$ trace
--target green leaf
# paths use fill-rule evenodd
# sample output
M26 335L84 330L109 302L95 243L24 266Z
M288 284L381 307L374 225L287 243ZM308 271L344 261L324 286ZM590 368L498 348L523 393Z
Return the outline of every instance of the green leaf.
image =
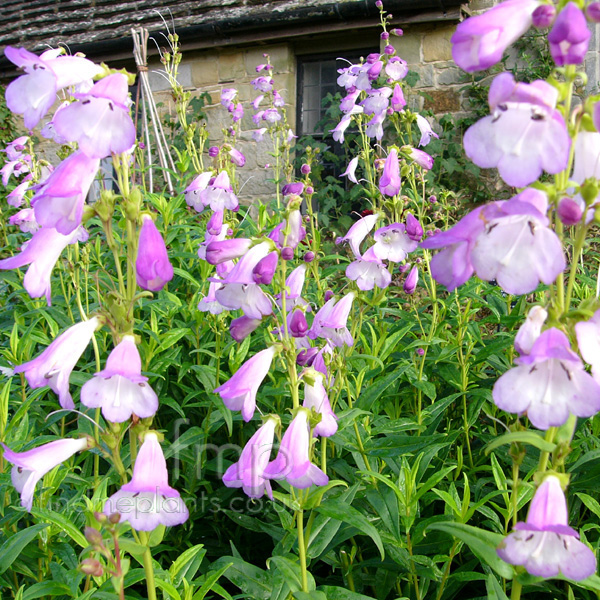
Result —
M379 550L382 561L385 555L382 541L378 531L367 519L362 513L348 504L336 498L332 498L325 501L321 506L316 508L317 511L331 518L346 522L371 538Z
M556 447L556 444L546 441L543 436L536 432L532 431L520 431L516 432L511 432L496 438L485 446L485 453L488 454L495 449L502 445L516 443L522 443L534 446L542 451L549 452L553 452Z
M325 593L319 591L305 592L300 591L293 593L294 600L329 600Z
M211 566L213 570L218 570L229 564L229 568L224 572L224 576L246 594L257 600L267 600L270 598L272 591L269 574L263 570L248 563L239 558L232 556L227 556L217 559Z
M489 573L487 578L486 583L487 596L488 600L509 600L499 583L495 576L491 573Z
M207 574L206 579L199 590L195 593L192 600L203 600L205 596L208 592L212 590L219 578L231 567L233 563L228 563L216 571L212 571Z
M272 562L282 572L289 587L292 592L302 591L302 580L300 564L282 556L274 556L267 560L267 565L270 569ZM309 591L314 591L316 587L314 579L310 573L307 573Z
M600 518L600 505L597 500L596 500L587 494L579 492L575 494L581 499L583 503L596 517Z
M155 583L158 588L165 592L170 596L172 600L181 600L181 596L173 585L165 581L155 577Z
M506 579L512 579L514 574L512 567L500 559L495 550L504 539L502 535L480 529L469 525L453 522L439 522L430 524L427 529L432 529L442 531L451 535L463 541L479 559L487 564L497 573L502 577Z
M64 532L76 543L83 548L87 548L89 544L82 533L81 528L73 523L65 516L57 512L46 509L33 508L31 514L41 521L45 521L55 525Z
M319 589L326 593L327 600L373 600L372 597L363 595L355 592L350 591L344 588L333 586L321 586Z
M23 594L23 600L32 600L46 596L50 596L67 595L73 598L73 594L70 589L66 584L53 581L44 581L31 585Z
M171 578L175 585L179 585L184 577L185 577L189 574L188 581L190 582L193 578L203 559L206 553L201 543L186 550L174 561L169 570Z
M0 574L4 573L12 564L16 558L20 555L21 551L36 537L38 533L50 525L46 523L34 525L17 533L9 538L0 548Z

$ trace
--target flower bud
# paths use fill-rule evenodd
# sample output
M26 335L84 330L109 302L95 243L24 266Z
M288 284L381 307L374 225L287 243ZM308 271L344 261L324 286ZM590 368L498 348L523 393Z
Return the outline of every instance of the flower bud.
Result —
M307 251L309 252L306 252L303 258L304 262L309 263L310 263L314 260L315 256L314 252L311 251Z
M92 527L87 526L84 530L84 535L86 539L91 546L99 547L103 546L103 538L101 533L96 529Z
M235 165L239 167L243 167L245 165L246 159L244 155L241 152L234 148L232 148L229 152L229 153L231 160Z
M429 203L434 204L437 202L437 197L434 195L430 195L428 199Z
M542 29L550 27L554 21L556 14L556 8L552 5L546 4L542 4L535 9L532 15L532 25L538 29Z
M256 264L252 272L253 280L258 284L263 284L267 285L271 283L278 263L278 255L275 251L268 254Z
M411 265L410 263L405 263L407 264L401 264L399 267L399 272L403 274L404 273L405 273L410 269Z
M559 202L557 210L557 213L562 223L567 226L577 225L581 220L583 212L581 207L573 198L564 197Z
M588 19L592 22L596 23L600 23L600 2L591 2L586 8L586 15Z
M281 251L281 258L284 260L292 260L294 256L294 251L292 248L288 247L284 247Z
M314 195L314 188L311 186L307 186L305 191L306 195L311 196L313 193Z
M331 290L327 290L324 295L324 298L325 302L329 301L334 295L333 291Z
M298 338L304 337L307 333L309 328L304 314L302 310L295 309L292 315L289 324L289 330L292 336Z
M425 352L423 348L417 348L416 352L418 356L424 356Z
M79 567L80 571L86 575L89 575L95 577L101 577L104 571L101 563L97 559L91 558L85 558L81 563Z
M385 40L389 39L389 33L384 31L380 35L380 39Z
M218 146L211 146L208 151L209 156L215 158L213 157L217 157L219 154L220 150Z
M289 183L283 186L282 191L282 195L286 196L291 194L300 195L304 192L304 184L300 182L296 182L294 183Z
M138 251L135 265L136 271L136 279L139 286L143 289L151 291L160 291L173 277L173 269L170 263L166 247L164 240L153 221L149 215L144 215L142 219L142 225L139 236L138 245Z
M311 172L311 168L310 165L306 164L302 164L301 169L301 173L307 175L305 174L309 174Z
M418 280L418 268L414 265L409 274L405 280L403 285L403 289L405 293L410 295L414 293L416 289Z
M391 34L397 36L402 36L403 34L403 30L399 28L396 28L391 30Z
M245 338L258 328L262 321L259 319L253 319L244 315L231 321L230 326L230 333L233 339L238 342L242 342Z
M114 525L119 523L121 519L121 517L120 513L116 512L117 513L112 513L108 518L109 522Z
M320 349L312 347L310 348L304 348L298 353L296 361L299 366L303 366L310 365L318 353Z
M384 49L384 53L387 55L393 55L395 52L395 48L391 45L386 45Z
M216 236L220 234L222 229L224 211L220 210L222 211L217 211L212 214L207 224L207 232L211 235Z
M377 8L381 8L383 7L383 3L382 0L376 0L375 5Z

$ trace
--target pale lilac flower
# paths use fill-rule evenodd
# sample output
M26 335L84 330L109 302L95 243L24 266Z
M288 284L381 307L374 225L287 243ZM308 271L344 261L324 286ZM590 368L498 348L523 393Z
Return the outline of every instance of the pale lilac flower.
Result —
M418 242L422 239L423 235L423 229L420 223L417 218L410 213L406 213L406 232L409 238L414 241Z
M411 295L415 292L417 286L419 275L418 268L415 264L410 271L403 284L403 290L406 294Z
M304 312L300 309L295 309L288 313L288 327L290 334L294 337L298 338L302 338L306 336L309 330L308 326Z
M229 380L213 391L220 395L226 407L234 412L240 410L244 421L250 421L255 412L256 404L256 395L262 382L269 372L276 350L275 345L259 352L243 364Z
M484 231L479 234L471 251L471 261L474 269L479 278L488 281L495 279L503 290L512 294L524 294L534 291L540 282L550 285L567 266L561 242L556 234L549 226L549 220L546 215L547 199L545 193L529 187L509 201L492 203L484 208L482 213L485 223Z
M331 309L327 314L321 316L320 323L320 337L326 338L333 346L340 347L344 345L348 346L352 346L354 341L347 327L347 322L355 296L355 292L350 292L340 299ZM315 315L315 321L318 319Z
M424 117L418 114L416 116L416 122L421 134L420 140L418 146L425 146L429 144L432 137L439 138L439 135L434 132L428 120Z
M397 83L394 87L393 92L391 99L391 107L394 112L401 112L405 107L407 103L404 96L401 86Z
M292 129L288 129L286 140L286 143L290 146L293 140L298 138L298 136L293 133Z
M588 28L584 13L574 2L568 2L559 13L548 36L549 47L552 58L557 66L576 65L583 62L588 49L591 32Z
M380 89L370 90L367 97L360 104L363 108L364 114L371 115L385 113L389 105L389 98L393 91L388 86Z
M89 80L103 72L101 67L82 57L70 56L60 56L62 49L46 51L39 57L22 48L18 49L10 46L5 48L4 52L7 58L18 67L26 72L8 85L5 95L7 106L14 113L23 115L25 127L30 130L36 127L41 118L50 110L56 98L56 93L63 88Z
M531 308L528 313L525 321L519 329L515 337L514 346L520 355L529 354L535 342L540 335L543 326L549 313L541 306L537 305Z
M69 141L76 141L81 151L91 158L99 159L128 151L135 143L135 127L129 113L129 96L127 78L121 73L115 73L100 80L86 93L73 95L79 100L62 109L54 116L53 123L57 134Z
M139 236L137 257L135 265L136 269L136 279L139 286L145 290L160 291L173 277L173 268L170 262L164 240L153 221L150 215L144 214L142 218L142 225Z
M345 172L339 176L347 176L350 181L356 184L358 184L355 173L358 165L359 157L357 156L352 159L349 163Z
M398 81L404 79L408 73L408 65L406 61L398 57L390 58L385 67L385 72L388 77L394 81Z
M375 243L372 248L375 256L381 260L387 260L397 263L405 260L408 254L416 249L418 245L417 241L411 238L407 230L407 226L399 223L392 223L392 224L381 228L376 231L374 235Z
M325 388L323 382L324 377L322 373L312 369L313 370L303 372L302 376L304 383L304 396L303 407L314 410L322 416L321 420L315 427L313 431L313 436L329 437L335 434L338 428L337 417L331 407L329 399ZM313 383L310 384L306 376L308 373Z
M6 187L11 176L18 177L29 172L29 167L30 155L24 155L16 159L8 162L0 169L2 177L2 184Z
M14 161L21 158L26 147L26 145L29 140L29 136L21 136L8 143L5 148L0 151L6 153L8 161Z
M90 158L81 151L77 151L61 162L42 185L37 186L37 191L30 202L35 212L36 221L43 227L54 228L63 235L68 235L81 225L85 200L99 168L100 162L99 158Z
M230 157L232 162L237 166L239 167L243 167L245 165L246 159L244 155L241 152L234 148L232 148L229 152Z
M469 18L459 24L451 39L453 60L464 70L470 72L487 69L500 61L505 50L526 32L531 25L533 12L539 4L539 0L505 0L483 14Z
M30 188L31 183L31 179L26 179L12 190L7 196L7 203L12 206L16 208L22 206L25 194Z
M200 312L209 312L214 315L220 314L227 309L217 301L216 292L220 287L221 283L217 281L211 281L209 284L209 292L205 297L201 299L197 307Z
M81 403L90 408L101 408L104 417L108 422L121 423L129 419L134 415L140 418L147 418L153 416L158 408L158 397L152 388L147 384L148 378L141 374L141 359L135 343L135 338L131 335L126 335L118 345L111 352L107 360L105 368L97 373L82 386L81 393Z
M44 475L63 462L67 460L76 453L90 448L88 438L62 439L54 441L24 452L14 452L3 443L4 452L3 458L14 465L11 472L11 480L16 490L20 493L22 505L29 513L32 509L34 491L37 483Z
M39 228L39 224L36 222L33 208L26 208L13 215L9 219L9 224L18 226L22 232L34 234Z
M244 316L231 320L230 327L230 334L235 341L241 342L249 335L261 325L262 321L261 319L254 319Z
M368 137L374 138L380 141L383 137L383 123L385 119L386 113L385 112L381 113L374 114L374 115L367 125L365 132Z
M229 112L233 113L232 114L232 119L234 123L239 122L243 117L244 113L243 104L238 102L235 106L229 108Z
M567 167L571 143L564 120L556 106L558 90L541 79L530 84L515 82L511 73L502 73L495 78L490 87L488 99L492 114L478 121L467 130L464 137L464 146L467 156L477 165L483 168L498 167L499 174L506 183L515 187L524 187L539 178L543 170L554 175Z
M356 256L356 260L348 265L345 272L346 276L351 280L355 281L359 289L366 291L370 290L376 287L383 289L387 288L391 282L391 274L387 267L376 255L374 251L374 246L372 246L361 256Z
M30 361L15 367L15 373L24 373L29 384L33 389L48 386L58 395L61 407L68 409L74 409L74 404L69 389L70 374L91 340L94 333L100 322L96 316L88 320L72 326L55 339L40 355Z
M301 296L306 276L307 264L301 264L290 273L286 280L286 290L285 294L286 302L286 311L289 312L297 306L307 307L309 311L308 304ZM281 294L276 295L277 304L280 308L282 307Z
M270 92L273 87L273 79L269 76L260 76L251 81L251 85L253 86L255 90L265 93Z
M185 199L187 204L195 209L199 213L203 211L204 207L200 194L207 188L212 177L213 177L211 172L203 172L196 177L184 191Z
M414 148L408 149L408 153L413 161L419 165L422 169L428 170L432 169L434 162L433 157L425 152Z
M214 180L209 182L207 186L200 193L200 199L204 207L209 206L214 211L218 211L226 209L237 211L239 207L237 196L233 193L233 189L230 183L229 176L226 171L222 171Z
M266 466L263 472L263 477L270 479L284 479L293 487L301 489L307 488L313 485L326 485L329 480L326 474L309 460L309 448L310 442L308 418L310 413L306 408L300 408L285 432L276 458Z
M264 98L264 95L260 95L256 97L251 103L255 111L258 111L260 103L261 103Z
M219 240L211 241L206 247L205 260L211 264L216 265L243 256L250 248L252 244L252 240L245 238L237 238L228 240Z
M350 124L352 120L352 114L347 114L342 118L336 127L329 132L333 133L333 139L340 143L344 143L344 135L346 130Z
M208 235L214 236L218 236L222 232L223 226L224 211L215 211L208 220L206 230Z
M22 251L17 255L0 260L0 271L30 265L24 277L24 287L32 298L45 296L48 304L51 305L51 279L52 271L59 257L66 246L76 242L80 233L77 229L69 235L63 235L52 228L40 228L35 232L30 240L22 246Z
M242 451L239 461L231 465L223 476L223 481L226 486L235 488L242 487L245 494L252 498L261 498L265 492L269 498L273 499L270 481L263 476L264 471L268 464L273 444L277 419L269 416L263 424L249 440Z
M221 91L220 101L223 106L228 109L232 104L237 95L238 91L232 88L223 88Z
M263 128L258 129L253 131L253 135L252 136L254 141L259 142L263 140L264 135L268 130L269 129L263 127Z
M532 424L536 427L543 430L564 424L571 414L581 417L589 417L600 411L600 386L585 370L579 356L571 350L568 338L563 332L555 328L550 328L543 332L534 342L529 354L522 355L515 360L516 366L507 371L497 380L492 393L495 404L500 408L509 412L527 415Z
M360 247L361 243L374 227L380 215L376 213L361 218L352 225L345 236L336 239L336 244L340 244L344 242L348 242L355 256L361 256Z
M582 357L586 362L592 366L592 374L595 380L600 382L600 310L597 310L589 320L576 323L575 328L578 346Z
M151 531L160 525L173 526L184 523L189 518L189 512L178 491L168 485L168 473L165 458L156 433L147 431L134 464L131 481L123 486L107 500L104 506L105 515L120 514L120 523L127 522L137 531Z
M529 509L526 522L518 522L511 533L503 540L497 550L498 555L507 563L524 567L529 574L539 577L547 578L554 577L560 574L571 580L580 581L596 573L596 558L594 552L579 540L579 534L568 525L568 514L566 500L559 478L553 475L548 475L537 489Z
M381 193L387 196L392 197L400 193L401 185L399 163L397 151L393 148L389 153L384 165L383 172L380 178L378 186Z

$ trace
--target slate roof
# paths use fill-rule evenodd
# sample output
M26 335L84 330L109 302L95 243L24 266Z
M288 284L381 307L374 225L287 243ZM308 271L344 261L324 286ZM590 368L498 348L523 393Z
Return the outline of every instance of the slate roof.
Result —
M373 0L0 0L0 49L7 45L22 46L35 52L67 42L72 52L82 51L94 58L98 54L109 55L126 47L129 54L131 47L130 28L142 26L152 31L165 31L161 15L175 28L182 39L190 39L193 35L198 40L197 47L234 43L241 36L258 38L266 34L270 40L280 34L284 36L294 29L309 28L315 24L344 24L349 27L367 20L375 22L379 13ZM385 0L385 6L396 18L434 11L441 18L451 9L456 14L462 0ZM9 64L2 58L0 67L6 68Z

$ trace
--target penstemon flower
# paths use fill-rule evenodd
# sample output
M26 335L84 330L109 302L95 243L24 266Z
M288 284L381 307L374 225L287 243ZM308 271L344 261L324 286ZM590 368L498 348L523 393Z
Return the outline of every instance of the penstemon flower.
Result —
M137 283L141 288L152 291L160 291L173 277L173 268L169 260L167 251L164 240L153 221L151 215L143 215L142 220L142 225L139 236L137 257L135 266L136 266Z

